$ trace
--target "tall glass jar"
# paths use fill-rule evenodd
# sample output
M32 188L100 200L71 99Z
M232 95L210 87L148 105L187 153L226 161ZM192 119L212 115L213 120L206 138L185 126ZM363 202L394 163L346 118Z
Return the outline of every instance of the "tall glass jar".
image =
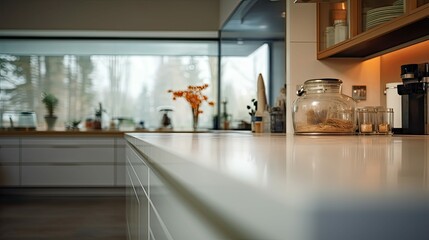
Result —
M321 79L308 79L297 93L298 97L293 104L293 120L294 130L296 134L354 134L356 130L356 123L355 112L356 102L350 97L341 93L342 81L338 79L325 78Z

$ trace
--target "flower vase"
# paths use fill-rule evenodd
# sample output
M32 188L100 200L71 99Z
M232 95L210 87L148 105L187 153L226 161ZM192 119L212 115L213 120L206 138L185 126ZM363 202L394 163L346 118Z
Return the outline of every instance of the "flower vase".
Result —
M200 110L192 108L192 117L193 123L192 125L193 131L197 131L198 127L199 116L199 112L198 111Z

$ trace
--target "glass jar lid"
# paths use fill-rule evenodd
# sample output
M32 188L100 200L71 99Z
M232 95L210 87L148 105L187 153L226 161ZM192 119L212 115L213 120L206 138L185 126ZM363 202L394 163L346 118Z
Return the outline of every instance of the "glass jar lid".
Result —
M306 80L299 90L297 91L297 95L300 96L304 94L305 93L318 93L333 92L340 93L341 89L342 81L338 79L330 78L322 78L318 79L312 79Z

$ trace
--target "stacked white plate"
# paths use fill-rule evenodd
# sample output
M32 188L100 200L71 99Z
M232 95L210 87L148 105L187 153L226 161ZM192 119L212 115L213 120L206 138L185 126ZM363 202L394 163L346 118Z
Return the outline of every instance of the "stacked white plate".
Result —
M366 18L366 30L367 30L378 25L389 21L403 14L404 12L404 6L402 0L398 0L391 6L386 6L372 9L367 11Z

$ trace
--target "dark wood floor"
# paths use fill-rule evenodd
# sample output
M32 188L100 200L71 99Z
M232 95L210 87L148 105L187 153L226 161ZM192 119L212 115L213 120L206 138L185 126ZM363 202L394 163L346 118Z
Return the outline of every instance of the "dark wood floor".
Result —
M122 240L126 239L125 200L123 197L24 197L6 197L0 195L0 239L3 240L30 240L47 239L51 240L75 239L84 240L89 239L118 240Z

